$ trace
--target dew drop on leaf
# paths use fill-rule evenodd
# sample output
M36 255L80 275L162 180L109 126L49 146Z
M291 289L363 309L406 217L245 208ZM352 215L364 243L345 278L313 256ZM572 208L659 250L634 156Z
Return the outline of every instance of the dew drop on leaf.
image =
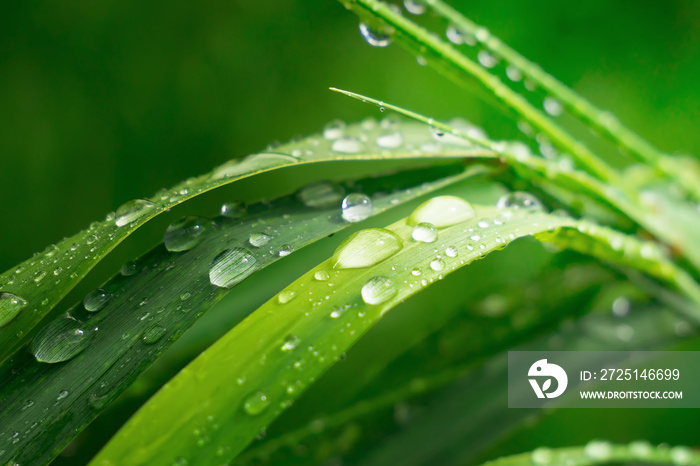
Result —
M228 218L240 218L246 211L246 207L240 202L233 202L229 203L225 203L221 206L220 211L221 215Z
M324 128L323 133L323 137L328 140L334 140L339 138L343 136L345 131L346 125L342 120L335 119L328 123Z
M520 191L515 191L501 196L497 202L497 208L504 209L534 211L542 211L543 207L540 201L533 195L529 193Z
M293 335L288 335L285 339L283 344L280 349L284 352L293 350L294 349L298 346L300 342L299 338Z
M254 247L258 248L268 244L271 239L270 235L260 232L252 233L249 237L248 242Z
M554 98L549 96L544 98L543 105L544 109L549 115L554 116L559 116L563 113L563 108L560 102Z
M294 249L291 245L287 244L283 244L279 249L278 252L278 256L283 257L287 256L292 253Z
M225 250L218 254L212 262L209 273L210 281L213 285L225 288L231 288L253 273L257 262L254 256L247 250L239 247Z
M264 392L259 391L254 394L250 396L244 401L243 408L248 415L255 416L260 414L268 408L270 404L270 402L267 396Z
M401 239L394 233L388 230L379 228L380 229L367 229L356 232L345 240L336 250L332 259L335 268L345 269L352 268L362 268L374 265L396 254L403 246Z
M420 15L426 12L426 6L418 1L414 0L404 0L404 6L406 10L410 13L414 15Z
M137 268L138 268L136 263L132 261L125 263L122 267L120 273L124 276L129 276L133 275L137 272Z
M330 148L335 152L345 154L355 154L360 153L364 149L364 145L359 139L352 137L341 137L341 138L334 140Z
M123 204L116 210L115 217L115 224L119 227L123 226L140 219L149 213L151 209L156 205L153 202L142 199L133 199Z
M319 270L314 273L314 276L315 280L320 281L325 281L329 280L330 276L328 272L324 270Z
M278 294L278 302L281 304L285 304L289 302L295 298L296 294L294 291L290 290L284 290Z
M167 250L173 252L185 251L191 249L203 241L205 233L209 228L210 220L205 218L193 216L187 216L172 224L167 229L164 238L164 243Z
M145 330L142 337L142 341L146 344L150 345L155 343L163 337L168 330L164 327L159 325L155 325Z
M477 55L477 60L483 67L488 68L493 68L499 61L489 52L485 50L480 50Z
M83 300L83 305L86 310L90 312L96 312L102 310L112 298L112 295L108 293L101 289L97 289L92 291L85 296Z
M361 295L365 303L372 305L377 305L386 302L397 294L397 289L392 280L387 277L381 276L377 276L370 279L361 289Z
M381 33L373 30L365 23L360 22L359 27L362 36L367 42L369 44L376 47L384 47L388 46L391 42L391 37L387 34Z
M66 361L74 357L87 348L94 337L94 332L84 329L84 324L69 316L64 316L56 319L45 326L36 336L31 344L31 351L39 362L54 363Z
M397 131L392 132L381 134L377 137L375 141L376 145L382 148L387 149L394 149L400 147L403 143L403 137L401 133Z
M333 206L342 200L345 193L343 187L337 184L326 181L321 181L308 184L297 193L297 197L305 206L313 208L321 208Z
M533 466L542 466L551 465L553 460L553 454L551 449L545 447L541 447L536 449L532 452L531 458Z
M371 199L367 195L359 193L351 193L342 200L341 209L342 218L347 221L352 223L361 221L367 218L372 214L374 207Z
M431 260L430 267L431 269L437 272L442 271L445 267L445 262L440 259L436 259L432 261Z
M590 459L598 461L608 461L612 454L612 449L611 445L607 442L603 441L591 441L585 446L584 451L584 455Z
M28 304L26 300L12 293L6 292L0 292L0 327L3 327L13 320L24 307Z
M436 241L438 236L437 228L430 223L423 222L416 225L412 232L412 236L413 240L420 242L429 243Z
M416 225L420 223L429 223L433 225L437 228L447 227L473 218L475 214L473 207L466 201L458 197L452 196L438 196L427 201L416 208L406 222L410 225Z

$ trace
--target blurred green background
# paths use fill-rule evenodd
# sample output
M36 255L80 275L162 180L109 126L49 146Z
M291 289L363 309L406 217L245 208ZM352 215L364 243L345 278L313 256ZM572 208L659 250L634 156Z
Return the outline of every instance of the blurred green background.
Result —
M3 182L0 186L0 211L5 227L0 230L0 267L3 271L64 236L71 235L131 198L144 197L193 175L204 173L226 160L264 149L269 144L318 131L333 118L355 121L379 111L328 91L329 85L360 92L439 118L462 116L485 127L493 137L506 138L518 135L505 116L417 62L395 44L383 50L370 47L360 38L355 17L334 0L173 2L83 1L65 3L43 1L9 3L0 19L0 156ZM590 0L573 4L554 0L470 0L451 3L595 103L616 113L625 123L667 152L700 154L696 125L700 111L700 59L696 53L700 42L700 4L694 0L655 2ZM548 440L551 446L586 442L595 431L612 439L627 440L626 430L659 442L671 438L690 443L694 433L683 434L697 417L692 411L599 411L563 410L547 417L539 433L521 432L495 450L508 453L533 448ZM132 236L74 298L115 271L112 265L147 251L164 231L160 226ZM222 196L254 197L255 184L243 182ZM573 430L561 430L561 424L580 426Z

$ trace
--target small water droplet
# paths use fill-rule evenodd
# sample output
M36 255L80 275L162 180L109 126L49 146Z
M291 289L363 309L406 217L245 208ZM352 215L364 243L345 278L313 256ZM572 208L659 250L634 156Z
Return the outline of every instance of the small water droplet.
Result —
M142 341L146 344L150 345L155 343L163 337L168 330L164 327L159 325L155 325L145 330L142 337Z
M290 351L294 349L298 346L300 342L299 338L293 335L288 335L285 339L283 344L280 349L284 352Z
M342 315L344 310L343 308L339 306L335 306L330 314L330 317L334 319L338 318Z
M653 448L649 442L645 441L634 441L629 444L629 449L632 454L640 458L645 458L649 456L652 452Z
M670 449L670 458L674 465L682 466L687 465L695 464L692 451L688 447L682 446L676 446Z
M397 293L397 289L391 279L383 276L377 276L370 279L362 288L361 295L365 303L372 305L376 305L384 303L394 297Z
M404 6L406 10L410 13L414 15L420 15L426 12L426 6L418 1L414 0L404 0Z
M31 351L39 362L54 363L66 361L74 357L88 347L94 335L94 332L84 330L82 323L69 316L64 316L56 319L48 324L36 335L31 344Z
M416 225L420 223L429 223L438 228L447 227L465 221L474 217L475 212L471 205L466 201L460 198L452 196L439 196L431 199L422 204L413 211L407 222L410 225Z
M278 256L283 257L287 256L292 253L294 249L291 245L287 244L281 245L278 251Z
M320 270L315 272L314 277L317 281L327 281L330 277L329 273L324 270Z
M563 111L563 107L559 101L552 97L545 97L543 101L543 105L544 109L549 115L554 116L560 116Z
M360 22L359 27L362 36L367 42L369 44L376 47L384 47L388 46L391 42L391 37L387 34L371 30L367 24Z
M138 220L147 215L155 205L153 202L142 199L133 199L123 204L116 210L115 217L115 224L119 227L129 224Z
M420 268L416 267L411 270L411 274L414 276L419 276L421 275L421 271Z
M254 256L246 249L236 247L231 249L224 250L216 256L212 262L209 273L210 281L213 285L226 288L231 288L253 273L257 262Z
M332 259L335 268L347 269L348 268L362 268L374 265L390 257L400 250L404 246L401 240L394 232L384 229L366 229L357 232L346 239L336 250Z
M594 460L601 461L605 461L609 460L612 454L612 449L611 445L607 442L601 441L591 441L585 446L584 451L584 455L589 458Z
M488 68L493 68L498 62L497 58L489 52L485 50L480 50L477 55L477 60L483 67Z
M290 290L284 290L278 294L278 302L281 304L285 304L289 302L295 298L296 294L294 291Z
M57 399L57 401L59 401L66 398L68 396L69 392L67 390L63 390L58 394Z
M454 247L447 247L445 251L446 256L453 258L457 256L458 254L458 252L456 248Z
M514 191L506 194L500 197L497 203L497 208L504 209L534 211L542 211L543 207L540 201L533 195L529 193L521 191Z
M112 295L106 292L102 289L97 289L92 291L86 295L83 301L83 305L86 310L90 312L96 312L102 310L112 298Z
M517 82L521 80L523 76L521 70L517 67L512 65L508 65L506 68L506 74L509 79L514 82Z
M415 226L412 232L412 237L415 241L427 243L431 243L437 240L438 232L436 227L430 223L424 223L420 223Z
M246 208L244 204L240 202L233 202L229 203L224 203L221 207L220 211L221 215L225 217L234 219L239 218L246 212Z
M6 292L0 292L0 328L6 325L14 319L24 307L28 304L26 300L12 293Z
M364 144L358 139L354 137L341 137L341 138L334 140L330 148L335 152L345 154L356 154L361 152L364 148Z
M325 181L319 181L307 185L300 190L297 194L297 198L308 207L315 208L322 208L334 206L341 201L345 193L344 188L338 184Z
M403 143L403 137L401 133L397 131L393 132L381 134L377 137L375 142L377 146L386 149L394 149L400 147Z
M249 243L254 247L258 248L268 244L271 239L271 237L266 234L261 232L253 233L249 236Z
M137 265L135 262L131 261L126 263L122 266L120 273L124 276L129 276L134 275L137 271Z
M334 140L339 138L343 136L345 131L346 125L342 120L335 119L328 123L324 128L323 133L323 137L328 140Z
M533 465L538 466L544 466L552 464L553 457L553 453L551 449L545 447L541 447L533 450L531 457Z
M360 193L352 193L344 198L341 204L342 218L349 222L359 222L369 217L372 213L374 209L372 201L367 195Z
M445 262L440 259L436 259L430 262L430 268L435 271L442 271L445 267Z
M203 241L205 232L209 229L210 220L202 217L187 216L172 224L167 229L164 238L164 244L167 250L173 252L185 251L191 249Z
M269 407L270 402L267 396L264 392L260 391L246 398L243 407L244 411L249 415L254 416L259 415Z

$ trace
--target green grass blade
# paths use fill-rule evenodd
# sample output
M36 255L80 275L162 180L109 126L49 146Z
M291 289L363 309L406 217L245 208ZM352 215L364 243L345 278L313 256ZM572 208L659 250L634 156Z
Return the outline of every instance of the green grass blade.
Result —
M268 152L252 155L244 159L231 161L215 169L210 173L190 179L168 190L164 190L149 199L130 201L102 221L93 223L89 228L50 247L41 254L0 275L0 292L12 294L21 298L23 305L5 305L8 301L0 302L0 361L5 360L23 344L28 334L95 265L122 241L150 219L198 195L241 179L267 171L304 164L332 161L488 157L493 155L481 149L464 145L436 145L431 133L413 123L387 120L379 124L372 121L348 126L340 125L326 129L323 134L279 146ZM386 141L387 135L394 135Z
M335 255L307 273L261 307L196 359L162 389L127 423L94 460L94 464L166 464L180 459L194 463L208 463L232 459L245 448L252 439L295 400L303 389L313 382L390 309L451 272L505 246L514 239L560 228L578 228L578 222L570 218L520 210L506 211L492 207L477 207L474 218L462 222L466 209L457 200L435 198L408 218L388 227L388 231L367 230L348 244L341 245ZM410 223L428 219L442 228L435 244L411 240L414 228ZM640 256L630 257L624 263L657 277L659 259L652 261ZM607 229L590 232L605 241ZM616 260L604 250L593 250L605 259ZM640 251L641 245L635 244L628 254ZM352 264L360 268L342 268ZM454 210L447 208L444 203L451 204ZM664 272L659 278L669 278Z
M227 293L229 289L213 286L210 282L210 263L222 250L243 246L256 261L249 273L256 272L280 259L279 251L296 250L350 225L342 220L337 198L311 208L292 195L269 204L251 205L241 219L222 218L201 223L206 230L200 243L188 250L170 252L161 245L138 261L133 275L115 277L101 288L110 299L99 312L88 312L81 303L68 312L92 339L83 351L67 361L51 364L39 362L28 353L21 353L1 368L0 398L3 406L0 417L0 464L8 459L21 464L43 463L50 460L93 419L123 392L131 382L209 308ZM463 171L458 165L417 170L352 182L352 188L348 185L335 185L335 193L342 196L344 191L360 190L373 198L374 216L431 192L483 172L478 166ZM252 236L261 232L268 235L266 243L256 248L251 245Z
M567 86L524 57L492 34L485 28L473 22L458 11L441 0L425 0L425 3L464 34L474 37L486 49L497 56L502 57L514 69L553 96L576 117L606 136L638 158L679 183L696 199L700 199L700 179L692 177L670 158L662 153L650 143L629 129L610 113L599 109Z
M532 452L502 458L484 463L483 466L529 466L533 464L562 464L581 466L589 466L614 463L662 464L671 465L687 465L700 464L700 455L689 448L681 446L672 447L664 446L654 446L644 441L638 441L627 444L614 444L603 441L592 441L584 447L575 447L551 449L543 447Z

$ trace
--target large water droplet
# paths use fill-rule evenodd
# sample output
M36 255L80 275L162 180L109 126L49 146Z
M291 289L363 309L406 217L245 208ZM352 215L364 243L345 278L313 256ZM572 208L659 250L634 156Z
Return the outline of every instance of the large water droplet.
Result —
M529 193L520 191L516 191L514 192L508 193L500 197L497 203L497 208L504 209L534 211L540 211L544 209L540 201L533 195Z
M360 31L364 39L371 45L377 47L386 47L391 43L391 39L390 35L371 30L369 26L364 23L360 23L359 26Z
M497 58L489 52L485 50L480 50L477 55L477 59L480 64L486 68L493 68L498 62Z
M174 252L185 251L191 249L203 241L205 232L209 229L210 220L202 217L187 216L172 224L167 229L164 238L164 243L167 250Z
M334 140L331 146L331 148L334 152L346 154L356 154L362 152L364 146L362 142L358 139L353 137L341 137L341 138Z
M296 294L294 291L290 290L283 290L278 296L278 300L280 304L285 304L289 302L295 298Z
M64 316L56 319L49 323L37 334L31 344L31 351L39 362L56 363L66 361L74 357L87 348L94 336L94 332L84 329L82 323L69 316Z
M390 257L395 254L402 248L403 244L400 238L394 233L385 229L367 229L356 232L349 237L338 247L333 256L332 260L335 268L359 268L368 267L378 263Z
M377 136L376 141L377 146L387 149L394 149L400 147L403 143L403 137L401 133L397 131L393 132L387 133Z
M591 459L599 461L605 461L609 460L612 454L612 449L611 445L607 442L601 441L591 441L585 446L584 451L585 456Z
M372 213L374 208L371 200L367 195L359 193L353 193L344 198L341 204L342 218L349 222L359 222L369 217Z
M83 301L83 305L86 310L90 312L96 312L101 310L105 307L112 297L112 295L108 293L101 289L97 289L92 291L86 295Z
M324 128L323 133L324 138L328 140L333 140L343 137L346 125L342 120L333 120L327 124Z
M267 396L264 392L259 391L246 399L243 406L244 411L248 414L252 416L258 415L267 409L270 404L270 402Z
M422 204L414 210L408 220L408 225L416 225L420 223L429 223L438 228L447 227L473 218L475 214L473 207L466 201L460 198L452 196L439 196L431 199Z
M12 293L6 292L0 292L0 328L6 325L15 318L18 314L27 304L26 300Z
M211 284L221 287L231 288L253 273L255 269L256 259L248 250L239 247L225 250L216 256L211 265L209 275Z
M260 232L252 233L249 237L249 243L254 247L258 248L268 244L271 239L270 235Z
M362 288L361 293L363 299L367 304L376 305L386 302L397 294L397 290L392 280L383 276L372 277Z
M406 10L410 13L416 15L420 15L426 12L426 6L418 1L414 0L404 0L404 6Z
M138 220L148 214L155 205L153 202L142 199L134 199L123 204L116 210L115 217L115 224L119 227L123 226Z
M436 227L430 223L420 223L415 226L412 232L412 238L416 241L427 243L431 243L437 240L438 234Z
M320 181L309 184L302 188L297 194L297 198L308 207L315 208L321 208L333 206L340 202L344 195L344 191L343 187L337 184L325 181Z
M440 259L436 259L430 262L430 268L435 271L437 272L442 271L445 267L445 262Z
M672 463L675 465L681 466L695 464L692 451L690 448L683 446L677 446L670 449L670 455Z

